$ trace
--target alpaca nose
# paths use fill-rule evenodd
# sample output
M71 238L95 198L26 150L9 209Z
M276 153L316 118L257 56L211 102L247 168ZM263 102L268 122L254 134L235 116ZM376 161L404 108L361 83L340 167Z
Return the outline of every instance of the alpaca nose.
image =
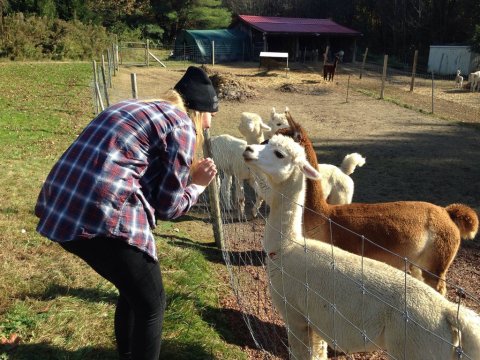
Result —
M252 147L248 146L247 146L245 150L246 153L253 153L254 151Z

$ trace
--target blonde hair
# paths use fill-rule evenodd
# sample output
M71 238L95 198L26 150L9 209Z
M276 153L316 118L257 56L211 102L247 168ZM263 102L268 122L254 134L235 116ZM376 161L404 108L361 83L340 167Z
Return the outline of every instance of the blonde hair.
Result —
M154 99L157 101L166 101L177 107L177 108L186 113L192 121L196 130L196 145L194 151L193 163L191 169L194 169L199 159L203 145L204 141L202 120L205 113L190 109L186 108L185 102L180 94L176 90L170 89L164 95L162 99ZM150 100L144 100L147 101L152 101Z

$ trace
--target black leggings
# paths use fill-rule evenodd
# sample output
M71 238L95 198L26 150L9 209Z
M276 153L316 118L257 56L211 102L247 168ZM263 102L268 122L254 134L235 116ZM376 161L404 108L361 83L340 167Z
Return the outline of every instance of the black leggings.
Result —
M115 285L119 291L119 295L115 315L115 333L120 359L145 360L158 360L160 352L162 328L165 306L165 296L160 268L158 263L141 251L123 241L105 237L97 237L92 239L66 242L60 244L64 249L80 257L100 275Z

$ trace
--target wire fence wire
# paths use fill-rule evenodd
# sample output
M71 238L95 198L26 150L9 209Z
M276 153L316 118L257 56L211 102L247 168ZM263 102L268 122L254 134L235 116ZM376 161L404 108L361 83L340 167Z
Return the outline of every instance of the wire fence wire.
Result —
M471 92L471 83L467 81L468 76L464 74L465 78L462 87L458 87L455 80L456 74L446 75L440 75L426 71L426 69L417 69L413 74L412 69L402 70L387 67L385 79L383 76L383 66L373 63L357 63L340 64L337 71L337 75L350 75L349 85L352 89L378 98L382 97L382 86L384 99L427 114L434 114L439 117L460 122L471 123L480 123L480 92Z
M392 276L398 283L393 293L382 293L365 285L368 277L372 282L372 273L364 264L364 257L359 255L361 278L353 278L343 269L354 264L343 264L336 247L332 245L330 254L317 253L305 245L305 239L290 239L290 245L304 249L305 256L295 265L299 269L304 269L304 276L299 276L300 271L291 272L291 269L282 267L282 252L280 251L278 262L268 268L266 264L268 256L265 252L262 241L266 227L271 226L268 219L269 209L264 203L256 219L252 219L250 212L255 203L255 192L245 184L246 194L246 210L242 216L235 204L221 204L224 236L223 256L230 276L231 285L248 328L257 347L263 350L267 359L289 359L289 349L288 336L295 338L296 334L289 328L288 319L282 319L270 298L273 293L284 298L284 306L289 309L287 313L302 313L310 328L330 343L329 358L342 359L410 359L411 346L406 346L411 333L418 334L419 329L424 333L433 348L446 348L444 358L467 359L476 359L478 354L467 354L453 336L445 338L421 318L415 318L419 306L417 294L409 292L409 283L416 280L409 274L411 266L418 266L406 259L376 244L361 234L355 234L363 250L366 244L378 247L378 250L397 257L405 263L403 275L399 275L392 267ZM383 349L381 344L375 342L374 336L369 329L371 319L365 317L364 310L365 303L376 303L379 309L391 309L394 316L403 318L404 329L400 332L405 352L400 356L389 353ZM457 320L467 306L478 309L480 305L480 300L447 279L447 285L457 307ZM320 303L330 308L332 316L330 327L312 320L315 316L297 307L307 298L312 310ZM343 341L345 327L364 342L363 354L347 355L348 350ZM313 258L330 265L331 273L312 273L306 270ZM314 278L324 277L326 282L331 282L333 287L331 294L325 295L322 290L314 287ZM358 299L357 293L361 293L361 303L350 304L354 311L362 315L350 319L351 310L341 306L345 299ZM333 233L339 229L350 231L344 227L324 217L331 237ZM275 287L270 280L272 273L280 273L283 279L281 287ZM298 288L298 297L294 300L284 296L286 289L283 287ZM335 282L349 283L351 294L335 289ZM289 197L285 194L276 194L282 197L286 209L291 206ZM425 353L424 359L434 359L428 356L429 349L415 349L420 353ZM312 351L312 343L304 343L305 347ZM265 187L264 199L272 190ZM281 229L278 230L279 239L285 236ZM209 210L205 199L205 211ZM399 298L404 302L392 301ZM429 309L434 312L442 309ZM324 215L316 213L320 218Z

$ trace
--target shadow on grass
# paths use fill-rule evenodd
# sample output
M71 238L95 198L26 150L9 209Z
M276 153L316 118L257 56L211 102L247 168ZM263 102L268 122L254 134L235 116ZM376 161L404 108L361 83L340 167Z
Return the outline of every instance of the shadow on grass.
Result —
M104 302L112 304L116 304L118 295L115 292L102 290L93 288L72 288L61 285L55 284L50 284L43 293L29 293L24 295L24 297L34 298L35 299L44 301L47 300L51 300L58 297L64 296L68 296L77 298L85 301L92 302Z
M6 354L9 360L58 360L62 359L75 360L118 360L118 355L116 350L90 346L84 347L77 350L68 350L46 343L41 343L37 344L20 344L14 348L9 347L4 345L0 345L0 356ZM200 346L195 344L188 344L173 340L164 340L162 343L162 351L160 357L161 359L178 360L208 360L217 358L213 354L208 352Z
M7 354L9 360L54 360L58 359L79 360L117 360L118 356L115 350L98 347L89 346L81 348L77 350L67 350L47 343L20 344L13 348L4 345L0 345L0 359L2 354Z
M273 355L283 358L288 358L287 343L287 337L285 327L279 325L274 323L262 320L255 316L234 309L222 308L222 309L207 307L203 314L204 320L210 324L222 337L228 343L242 347L257 348L255 341L262 345L264 350ZM255 340L252 335L255 334Z
M222 251L217 248L214 242L210 243L198 243L187 238L174 236L169 236L161 235L164 237L168 238L171 244L183 248L189 248L201 251L207 260L211 262L225 264L224 257L225 256L231 265L238 266L240 265L245 266L263 266L265 255L263 251L256 250L240 251L228 251L223 254Z
M219 358L214 354L213 349L210 352L198 344L187 343L176 340L167 339L162 341L162 351L161 349L160 359L177 360L211 360Z

